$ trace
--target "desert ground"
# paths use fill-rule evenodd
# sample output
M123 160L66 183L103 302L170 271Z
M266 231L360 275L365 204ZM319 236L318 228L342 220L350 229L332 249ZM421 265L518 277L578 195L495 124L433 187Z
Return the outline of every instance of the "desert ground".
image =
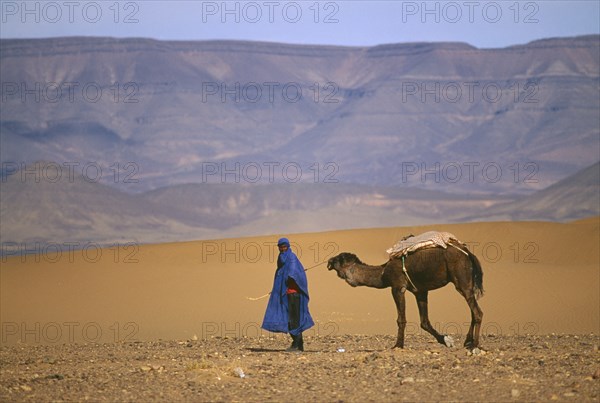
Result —
M396 401L400 400L597 401L600 397L600 217L566 223L534 222L504 222L366 229L148 245L125 243L101 249L92 243L83 249L61 251L53 246L36 255L2 256L0 306L2 331L0 353L0 401L144 401L148 400L225 401L253 400L258 401ZM480 353L473 354L461 347L470 321L468 306L451 285L429 293L430 322L441 332L453 335L458 342L452 349L438 344L420 329L416 304L410 294L407 299L406 349L391 349L396 335L396 310L389 290L351 287L325 268L324 261L341 252L353 252L368 264L381 264L387 260L386 250L403 236L431 230L452 232L478 256L483 266L485 295L478 301L484 313ZM267 299L250 300L270 292L275 267L277 238L286 235L307 270L311 299L309 307L316 323L306 334L306 352L298 354L284 352L290 341L286 335L275 335L259 329ZM234 371L242 368L243 378Z

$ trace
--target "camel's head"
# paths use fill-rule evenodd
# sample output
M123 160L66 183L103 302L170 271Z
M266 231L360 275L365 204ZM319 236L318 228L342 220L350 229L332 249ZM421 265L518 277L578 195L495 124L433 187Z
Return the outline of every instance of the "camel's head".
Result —
M362 264L362 263L357 256L351 253L346 253L346 252L338 255L329 259L327 264L328 270L335 270L338 276L344 280L348 281L348 277L347 270L352 264L357 263Z

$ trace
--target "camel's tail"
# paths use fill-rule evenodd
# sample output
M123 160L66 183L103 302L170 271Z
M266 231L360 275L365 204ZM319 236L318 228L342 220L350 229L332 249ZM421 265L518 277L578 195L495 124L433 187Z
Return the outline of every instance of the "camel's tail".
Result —
M474 288L475 296L477 299L483 296L484 292L483 287L483 273L481 265L478 258L473 254L469 252L469 256L472 266L472 273L474 284Z

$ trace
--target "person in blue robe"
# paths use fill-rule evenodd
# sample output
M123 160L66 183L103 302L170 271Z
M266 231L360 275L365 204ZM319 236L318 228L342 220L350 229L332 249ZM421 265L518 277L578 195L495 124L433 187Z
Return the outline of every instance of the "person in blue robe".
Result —
M312 327L314 323L308 308L309 296L307 280L304 268L295 253L291 250L289 241L286 237L278 240L279 253L273 286L267 306L262 325L263 329L273 332L289 333L292 338L292 345L286 351L304 351L302 332Z

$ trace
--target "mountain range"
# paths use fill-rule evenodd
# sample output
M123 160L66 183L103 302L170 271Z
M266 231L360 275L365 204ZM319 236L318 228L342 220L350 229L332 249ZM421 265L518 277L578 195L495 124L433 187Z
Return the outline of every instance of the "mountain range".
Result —
M135 163L138 182L125 184L124 191L137 192L174 184L223 181L220 175L207 176L206 170L215 164L229 170L270 163L299 165L305 172L328 165L337 167L335 178L347 183L432 187L451 192L532 193L600 160L599 82L600 36L587 36L544 40L500 49L478 49L463 43L410 43L363 47L339 47L227 41L172 42L147 39L88 38L84 37L0 41L0 65L2 73L1 162L31 163L39 160L85 164L93 162L105 167ZM503 179L491 185L485 180L432 181L409 172L435 170L436 163L450 171L460 165L466 178L469 163L476 167L475 174L481 180L485 164L496 164L504 169ZM516 165L538 164L538 183L516 187L510 169ZM280 172L274 179L284 182L287 178ZM260 180L269 180L266 167ZM313 175L304 175L303 180L313 180Z
M567 220L598 213L598 164L600 157L600 37L596 35L568 38L552 38L500 49L479 49L464 43L408 43L363 47L340 47L230 41L169 41L81 37L0 41L1 100L0 119L2 242L101 241L132 239L149 242L284 232L486 219L534 219Z

